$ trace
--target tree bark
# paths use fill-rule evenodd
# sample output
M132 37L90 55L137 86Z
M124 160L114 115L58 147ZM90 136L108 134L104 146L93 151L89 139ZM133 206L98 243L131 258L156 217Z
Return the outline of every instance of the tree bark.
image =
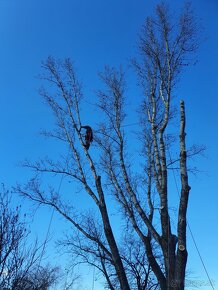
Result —
M101 178L102 177L98 176L96 183L97 190L99 194L100 203L99 207L101 214L104 227L104 231L111 251L112 257L116 271L120 284L122 290L130 290L130 289L126 275L122 261L119 252L109 220L108 213L102 188L101 183Z

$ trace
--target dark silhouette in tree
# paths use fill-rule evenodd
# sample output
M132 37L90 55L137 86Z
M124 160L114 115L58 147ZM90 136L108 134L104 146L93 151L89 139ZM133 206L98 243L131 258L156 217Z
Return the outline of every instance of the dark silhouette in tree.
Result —
M89 149L91 142L93 142L93 135L92 128L90 126L86 125L87 126L81 126L80 130L82 129L86 129L85 140L85 145L84 145L87 150Z
M186 5L183 12L176 19L169 14L169 9L164 3L157 6L155 16L146 18L139 43L140 60L134 62L140 84L144 94L140 111L141 135L142 154L136 158L138 162L137 166L132 166L128 153L128 136L125 132L125 122L127 115L125 107L126 99L126 84L124 71L108 67L99 75L105 87L98 94L99 100L98 107L102 115L102 121L95 133L95 142L98 152L98 157L90 151L84 145L80 129L85 120L81 120L81 108L83 101L82 87L75 73L72 62L68 59L61 61L50 57L43 64L44 74L42 78L55 87L55 92L42 89L41 94L53 112L56 119L56 129L51 132L44 132L45 135L65 142L70 149L69 154L64 163L52 161L48 159L33 163L26 161L24 165L36 171L37 176L29 181L26 187L18 186L17 191L33 201L53 207L60 214L75 227L79 238L76 241L72 239L65 240L74 252L84 261L97 267L103 274L110 289L130 290L134 283L134 289L154 289L183 290L184 286L187 257L186 234L186 217L190 188L188 180L187 157L199 153L203 148L194 147L188 152L185 141L185 112L184 101L180 101L180 121L176 118L175 107L178 107L176 99L171 99L183 68L191 63L191 54L196 51L198 42L196 38L196 27L190 6ZM48 173L65 175L71 180L81 185L85 192L90 196L100 215L100 221L96 221L96 217L79 215L64 200L54 188L46 191L40 187L39 173ZM140 254L139 261L128 258L128 253L122 255L122 247L112 228L111 222L108 211L108 193L113 196L128 225L134 233L134 242L133 249L138 249ZM180 199L177 215L177 226L174 233L172 229L169 204L170 190L168 186L169 180L169 174L173 164L180 169ZM177 135L172 138L170 132L172 119L180 125L180 130ZM153 284L149 286L145 279L151 281L150 270L156 277ZM139 173L139 164L144 160L144 164ZM179 153L176 157L175 148L179 148ZM137 263L141 263L140 270ZM144 281L140 280L144 274Z

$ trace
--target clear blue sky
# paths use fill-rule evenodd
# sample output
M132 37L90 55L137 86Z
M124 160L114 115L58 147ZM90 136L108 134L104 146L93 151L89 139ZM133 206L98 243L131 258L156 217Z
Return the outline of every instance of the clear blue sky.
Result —
M33 159L48 154L48 146L53 144L45 141L38 135L39 129L52 125L52 119L37 92L41 82L35 77L40 73L40 63L50 55L57 57L70 57L75 60L76 65L85 85L85 91L91 99L98 85L97 72L101 70L105 64L117 65L122 64L127 65L128 59L135 55L137 35L145 17L150 14L158 1L144 0L71 0L0 0L0 37L1 41L0 50L0 149L0 181L10 186L19 181L24 181L31 174L16 165L26 157ZM217 187L218 173L217 169L218 157L218 132L217 128L218 120L218 98L217 94L218 72L218 0L192 0L193 6L204 27L204 37L206 41L202 43L198 55L198 64L185 72L178 90L178 98L185 98L187 110L188 143L196 142L207 146L206 158L201 158L195 163L202 172L196 177L191 177L191 191L189 211L189 222L206 265L212 279L216 280L216 287L218 287L217 247L218 243L218 231L217 227L218 213L218 196ZM196 278L203 281L207 279L193 244L189 238L190 251L188 267ZM181 0L170 1L173 9L178 9L184 1ZM50 212L45 210L43 214L45 232ZM51 147L54 152L57 147ZM210 289L207 287L201 289Z

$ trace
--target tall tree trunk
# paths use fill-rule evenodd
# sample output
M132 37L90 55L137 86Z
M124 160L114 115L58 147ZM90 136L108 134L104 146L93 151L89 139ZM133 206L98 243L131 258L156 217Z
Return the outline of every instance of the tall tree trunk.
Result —
M119 252L109 220L108 213L101 184L101 179L99 175L98 178L96 182L96 185L98 192L100 200L100 204L99 207L101 214L104 227L104 231L111 251L112 257L116 271L120 284L122 290L130 290L129 284L126 275L122 261Z
M189 192L191 188L188 183L187 164L186 148L185 139L186 134L185 131L185 122L186 124L185 112L184 101L181 101L180 106L180 112L181 116L180 125L180 169L181 189L181 193L179 209L178 222L178 242L177 257L175 273L175 288L173 289L179 290L183 290L184 288L185 276L185 272L188 254L186 244L186 232L187 220L186 220Z

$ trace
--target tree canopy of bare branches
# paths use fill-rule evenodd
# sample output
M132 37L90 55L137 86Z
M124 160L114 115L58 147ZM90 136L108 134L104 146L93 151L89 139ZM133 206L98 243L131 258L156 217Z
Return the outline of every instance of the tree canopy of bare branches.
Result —
M141 152L137 159L138 164L132 165L128 153L128 135L125 131L125 121L128 116L126 108L126 87L125 72L121 69L106 67L100 76L104 87L98 92L98 108L103 120L94 131L95 152L87 149L81 129L85 121L81 111L83 104L83 96L82 87L70 59L59 60L49 57L42 65L44 72L41 78L49 84L49 89L42 89L41 94L53 113L56 121L55 131L45 132L45 135L64 142L69 150L64 163L45 159L34 163L26 161L24 165L38 173L26 186L17 186L17 191L31 200L52 207L76 229L76 237L70 235L62 242L69 246L70 251L84 262L95 266L103 274L108 288L118 290L141 289L184 289L185 272L188 253L186 239L186 218L190 187L188 180L186 137L185 128L186 122L184 101L180 100L180 107L173 96L183 68L192 62L192 53L196 51L198 44L196 37L196 26L190 5L186 5L178 17L172 17L165 3L156 6L156 14L146 19L139 42L140 59L133 62L143 93L139 117ZM96 215L78 213L64 201L55 188L50 187L50 190L42 190L39 173L48 173L64 175L74 184L79 184L91 199L100 217L97 221ZM169 169L175 163L180 172L180 193L176 230L172 229L169 205ZM114 201L119 209L126 224L125 229L131 227L131 235L125 239L125 246L114 231L109 212L109 197L113 196ZM176 136L170 137L171 120L180 126ZM179 153L173 161L168 153L177 146ZM179 107L180 119L175 118L175 107ZM200 151L195 149L190 155Z

